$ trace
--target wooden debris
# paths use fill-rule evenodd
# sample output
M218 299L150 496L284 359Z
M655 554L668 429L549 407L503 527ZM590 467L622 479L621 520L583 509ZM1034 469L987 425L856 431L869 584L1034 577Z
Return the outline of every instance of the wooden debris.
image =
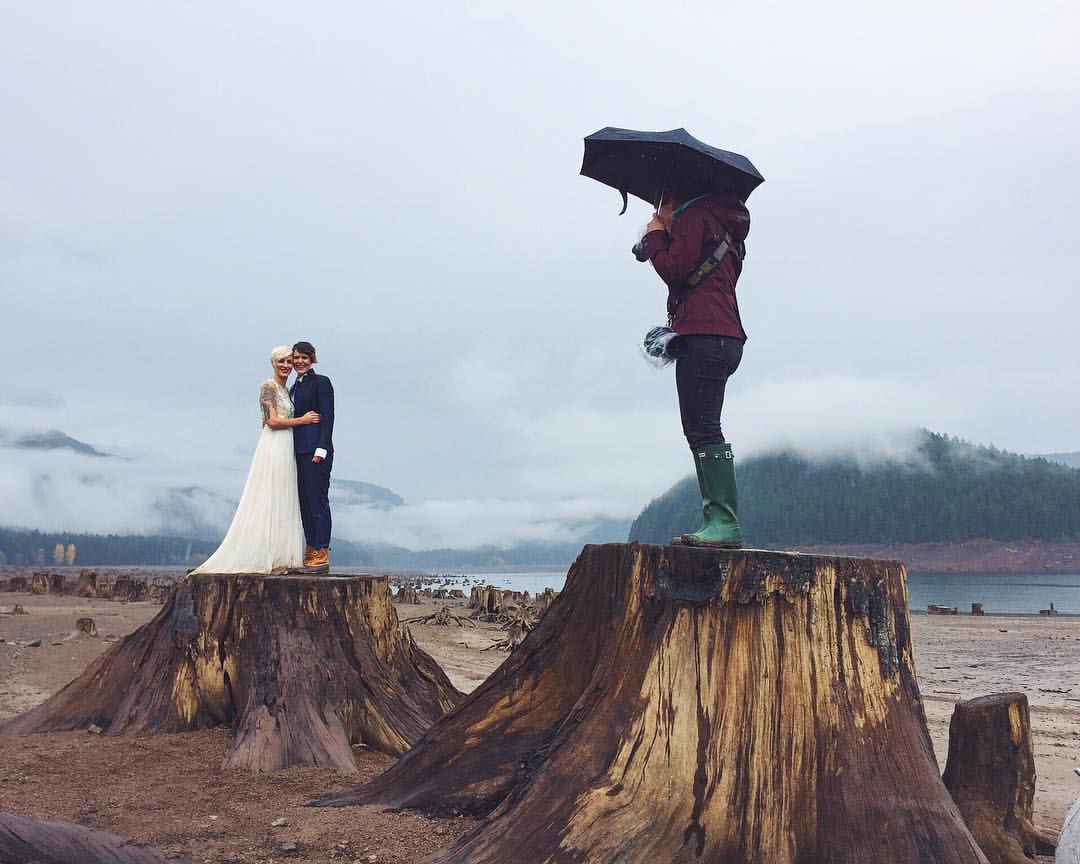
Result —
M453 613L448 606L442 606L437 612L405 619L401 621L402 626L414 623L447 626L455 624L461 627L477 627L476 622L469 618L464 618Z
M77 631L95 637L98 635L95 620L91 617L82 617L77 619L75 623Z
M421 601L416 586L411 584L402 584L399 588L394 600L397 604L402 604L419 605Z
M945 784L990 864L1030 864L1036 855L1054 854L1054 840L1045 833L1035 828L1032 822L1036 778L1028 701L1024 693L1001 693L960 702L955 707L950 724L948 760L943 777Z

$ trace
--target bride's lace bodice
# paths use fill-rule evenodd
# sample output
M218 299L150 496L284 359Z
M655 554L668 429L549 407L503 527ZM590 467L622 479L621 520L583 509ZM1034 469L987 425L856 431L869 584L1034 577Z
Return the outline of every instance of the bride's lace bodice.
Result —
M261 385L259 399L264 423L269 417L271 406L273 406L275 415L280 418L291 418L295 415L292 400L287 390L274 379L269 379Z

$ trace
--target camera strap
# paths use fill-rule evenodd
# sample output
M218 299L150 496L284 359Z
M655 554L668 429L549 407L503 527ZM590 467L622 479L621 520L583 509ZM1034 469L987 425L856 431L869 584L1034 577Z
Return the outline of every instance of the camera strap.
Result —
M737 255L741 258L740 250L730 232L725 232L724 237L714 250L699 264L687 279L687 283L690 288L694 288L714 270L720 265L723 259L734 247Z
M725 231L723 238L713 251L699 264L686 280L686 287L678 296L668 313L668 325L672 326L676 312L688 293L699 284L718 267L729 252L734 251L740 261L745 257L745 248L741 242L736 241L730 233Z

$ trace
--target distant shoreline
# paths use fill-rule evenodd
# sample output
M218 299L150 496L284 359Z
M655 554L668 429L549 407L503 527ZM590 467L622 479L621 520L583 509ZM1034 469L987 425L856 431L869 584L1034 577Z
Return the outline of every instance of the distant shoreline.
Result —
M1005 541L975 539L966 541L911 544L824 544L793 546L791 550L809 554L836 555L890 559L903 561L910 572L991 573L1080 573L1080 541L1041 541L1037 540Z
M903 561L911 573L1080 573L1080 541L1000 541L984 539L952 542L943 541L915 544L855 543L795 545L776 551L792 551L806 554L862 557ZM337 568L343 574L352 572L385 574L399 577L479 575L527 574L566 570L572 564L572 560L563 564L551 563L510 566L463 566L457 561L453 566L424 568L404 568L379 565L347 565ZM177 572L181 575L194 564L153 565L139 564L76 564L58 565L51 563L0 566L0 576L39 571L77 573L83 569L95 570Z

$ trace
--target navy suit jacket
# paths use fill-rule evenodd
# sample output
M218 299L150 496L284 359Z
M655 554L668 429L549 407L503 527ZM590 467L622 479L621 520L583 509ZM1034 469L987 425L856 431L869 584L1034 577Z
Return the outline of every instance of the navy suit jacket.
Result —
M293 427L294 451L299 454L313 453L318 448L324 448L329 456L333 453L332 435L334 422L334 392L330 379L311 370L302 380L295 383L290 391L294 406L294 413L297 418L310 411L316 411L320 416L320 422L316 424L301 425Z

